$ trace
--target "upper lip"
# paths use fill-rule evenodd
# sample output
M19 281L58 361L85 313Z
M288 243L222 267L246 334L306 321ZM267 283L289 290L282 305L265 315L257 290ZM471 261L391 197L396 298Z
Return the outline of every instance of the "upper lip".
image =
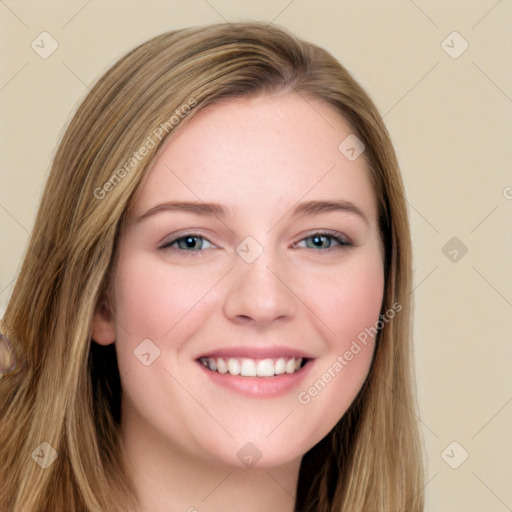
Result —
M299 349L283 346L250 346L244 345L242 346L236 346L217 349L202 353L195 359L200 359L204 357L209 358L241 358L262 359L295 358L312 359L313 357L305 351Z

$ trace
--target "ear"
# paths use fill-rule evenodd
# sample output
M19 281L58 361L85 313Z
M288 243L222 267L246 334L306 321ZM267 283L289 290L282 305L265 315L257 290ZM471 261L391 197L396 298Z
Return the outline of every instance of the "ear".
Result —
M14 351L7 338L1 331L1 323L0 326L0 380L3 374L11 371L15 369L16 365L16 360L15 356Z
M97 343L105 346L114 343L116 336L113 318L110 307L105 299L101 299L96 306L93 318L92 331L92 339Z

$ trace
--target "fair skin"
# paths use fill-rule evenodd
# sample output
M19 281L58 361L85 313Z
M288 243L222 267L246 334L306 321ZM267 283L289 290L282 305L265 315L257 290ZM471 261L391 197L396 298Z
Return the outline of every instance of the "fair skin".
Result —
M115 341L122 387L122 436L127 470L133 481L144 512L292 511L301 457L332 429L352 402L368 374L374 349L373 339L337 371L333 365L348 351L359 333L378 321L384 289L383 263L380 249L376 202L362 157L350 162L337 148L352 130L342 117L323 103L290 93L229 100L201 111L169 141L159 153L135 201L119 243L119 259L114 276L114 315L98 306L93 323L93 340L105 345ZM296 372L274 376L235 376L206 368L198 358L213 355L251 365L270 358L275 372L279 360L302 356L306 364ZM156 206L172 202L215 203L225 207L225 215ZM312 201L343 201L342 208L294 213L296 206ZM324 384L319 391L308 391L320 378ZM161 354L149 364L158 349Z

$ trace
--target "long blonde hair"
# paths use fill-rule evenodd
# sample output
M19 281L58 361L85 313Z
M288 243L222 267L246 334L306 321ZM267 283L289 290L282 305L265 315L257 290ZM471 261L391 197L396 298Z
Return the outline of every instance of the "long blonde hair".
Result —
M380 231L385 253L385 288L382 313L400 303L402 311L380 329L370 373L357 398L333 430L304 456L300 471L295 510L313 512L420 512L423 508L423 473L414 395L411 355L411 254L408 215L402 182L390 138L374 104L346 70L325 50L303 41L275 26L249 22L183 29L163 34L137 47L114 65L95 85L72 118L57 151L23 264L3 320L2 332L8 337L17 357L16 369L0 379L0 451L1 469L0 504L11 512L73 511L112 512L136 507L135 496L121 464L119 435L121 391L114 345L105 348L91 342L92 315L99 299L109 288L120 228L140 184L163 141L185 125L201 108L226 98L289 91L324 102L340 112L364 145L368 172L378 201ZM45 469L31 455L44 442L54 449L58 458ZM147 149L143 158L136 157L144 145Z

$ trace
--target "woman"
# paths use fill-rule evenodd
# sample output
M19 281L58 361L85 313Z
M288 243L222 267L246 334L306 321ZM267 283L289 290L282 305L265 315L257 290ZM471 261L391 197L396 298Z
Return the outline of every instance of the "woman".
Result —
M253 22L177 30L157 37L131 51L98 81L74 116L57 151L26 257L1 326L18 362L1 380L2 503L11 512L68 511L216 510L287 511L419 511L423 509L421 450L415 416L411 367L411 250L405 198L395 154L378 112L364 91L330 54L275 27Z

